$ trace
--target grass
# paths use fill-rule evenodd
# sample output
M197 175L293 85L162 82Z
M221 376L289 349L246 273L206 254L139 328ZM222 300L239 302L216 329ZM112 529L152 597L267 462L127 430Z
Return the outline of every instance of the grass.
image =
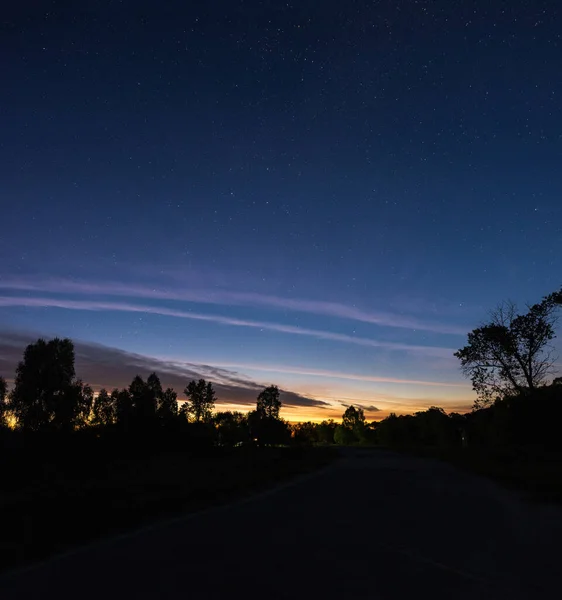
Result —
M38 560L71 547L101 537L131 529L156 520L221 504L268 487L294 476L327 465L336 455L330 448L239 448L228 450L213 447L204 452L170 451L139 456L106 454L90 456L72 452L50 457L35 455L15 458L4 456L0 464L4 474L0 483L0 509L3 515L2 534L0 538L0 570Z

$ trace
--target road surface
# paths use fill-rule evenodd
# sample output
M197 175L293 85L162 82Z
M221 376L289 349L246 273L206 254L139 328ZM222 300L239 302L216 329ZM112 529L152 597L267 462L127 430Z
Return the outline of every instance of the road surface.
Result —
M92 545L0 577L0 599L27 598L83 599L212 599L248 599L315 598L325 600L430 598L435 600L553 598L562 596L560 569L562 530L562 512L558 508L530 505L495 484L434 461L401 456L389 452L350 450L335 464L322 471L242 502L153 526L140 531Z

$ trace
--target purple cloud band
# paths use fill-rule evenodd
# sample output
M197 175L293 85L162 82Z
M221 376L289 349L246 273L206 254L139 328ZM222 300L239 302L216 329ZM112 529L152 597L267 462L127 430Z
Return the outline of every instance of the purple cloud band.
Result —
M164 387L171 386L178 392L179 397L183 400L183 389L190 379L206 378L213 382L218 395L217 406L227 405L246 410L255 404L257 395L263 389L264 385L235 371L201 364L178 365L155 357L128 352L117 348L75 340L76 362L77 375L97 390L101 388L127 387L135 375L147 376L152 372L156 372L161 378ZM4 331L0 330L0 374L10 381L26 346L40 336L31 334ZM323 410L331 408L331 404L322 400L309 397L290 390L281 390L282 401L285 406L294 409Z
M450 357L455 350L449 348L413 345L382 341L326 331L281 324L205 314L182 310L156 306L135 304L124 302L73 300L60 298L0 296L0 306L51 307L74 310L134 312L138 313L153 314L178 318L210 322L233 326L255 328L283 333L312 337L320 339L371 347L425 354L429 356L444 357Z
M320 369L308 368L303 368L296 366L279 366L259 364L228 362L219 363L206 363L213 366L231 369L240 369L250 371L303 375L316 377L375 383L386 383L422 386L459 388L469 390L470 386L462 383L408 379L366 375L362 374Z
M183 388L190 379L206 378L214 382L219 398L216 406L240 410L246 410L255 404L257 394L269 383L246 375L243 370L260 370L259 365L247 364L234 365L194 363L147 356L89 342L75 340L77 375L96 389L127 386L135 375L139 374L144 377L154 371L160 375L163 385L174 387L181 397ZM375 408L382 406L385 413L391 410L401 413L408 413L435 404L435 400L416 397L399 397L386 393L373 392L369 401L364 398L352 398L340 395L332 397L321 396L284 389L282 393L283 404L287 409L300 411L303 419L307 419L314 415L323 418L330 416L339 417L342 411L337 408L343 403L363 406L367 412L375 412ZM7 331L0 329L0 374L12 384L14 371L26 345L39 337L39 333ZM372 377L354 374L290 367L271 369L266 365L260 365L263 371L327 374L345 379L369 380L399 383L413 383L427 385L456 385L435 382L404 380ZM471 402L463 403L458 397L454 405L447 403L447 409L464 411L470 408Z
M235 305L273 308L352 320L386 327L410 329L457 335L465 335L466 328L450 325L423 321L383 311L367 311L356 307L334 302L317 300L295 299L270 295L214 289L191 289L185 288L176 290L115 282L89 282L64 279L36 279L12 277L0 280L0 289L55 293L89 294L150 299L169 300L219 305Z

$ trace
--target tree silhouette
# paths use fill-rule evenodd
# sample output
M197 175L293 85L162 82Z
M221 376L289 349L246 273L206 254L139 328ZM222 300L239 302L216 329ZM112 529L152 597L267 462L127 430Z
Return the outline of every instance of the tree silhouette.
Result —
M463 373L472 381L473 389L479 394L474 407L479 408L489 405L496 397L502 398L512 394L531 392L543 383L552 370L553 358L550 342L555 336L556 310L562 303L562 291L545 296L540 303L530 306L526 314L518 314L514 303L504 303L492 312L490 322L468 333L468 344L454 354L460 360Z
M116 422L120 430L127 433L132 429L134 420L133 409L133 403L131 395L127 389L117 390L119 389L114 389L111 394L111 398L114 406Z
M203 422L208 423L211 419L214 406L216 400L216 396L211 382L206 382L203 378L197 381L193 380L185 387L184 392L188 399L185 405L187 414L192 416L195 423Z
M365 418L363 409L360 407L357 408L352 405L345 410L342 416L342 422L343 426L348 428L354 430L365 425Z
M280 393L277 386L272 385L267 387L258 395L257 399L256 410L248 413L248 423L251 435L253 439L257 440L259 445L279 445L288 443L291 433L289 426L285 421L279 418L279 415L282 404L280 398Z
M337 426L334 431L334 442L339 445L350 445L357 442L364 442L368 439L365 433L366 428L364 412L362 407L348 406L342 416L342 424Z
M105 389L102 388L94 400L92 413L92 421L94 425L105 427L112 425L115 421L116 415L116 409L114 400Z
M293 440L296 444L305 445L311 445L317 442L318 438L317 431L318 433L318 426L311 422L304 422L291 425L291 428Z
M280 393L278 387L274 385L267 387L258 395L257 402L257 412L266 417L278 419L281 406Z
M4 378L0 376L0 427L6 426L7 422L8 403L7 402L7 383Z
M284 420L266 415L263 411L255 410L249 412L247 416L250 433L251 437L261 446L276 445L280 445L287 444L290 440L291 432L289 426Z
M316 428L317 432L317 438L319 443L324 444L334 444L334 435L337 425L333 419L329 419L321 422Z
M157 395L162 392L160 382L157 376L153 373L146 382L138 375L134 378L129 387L129 391L132 402L132 411L134 422L134 427L138 429L143 429L152 426L156 423L156 418L157 404L158 400Z
M178 416L178 405L176 392L171 388L167 388L162 394L159 402L157 411L159 419L165 424L171 422Z
M216 413L213 420L217 429L219 445L228 446L232 447L248 441L249 435L247 416L239 412L224 411Z
M341 425L337 425L334 432L334 442L339 445L350 445L356 443L356 438L352 429L348 427Z
M80 380L76 380L65 390L53 404L53 418L51 422L52 427L56 430L63 431L71 431L75 429L82 428L86 426L91 413L94 397L93 389Z
M415 413L417 429L417 441L423 445L434 446L446 446L454 444L458 438L456 422L448 416L442 408L436 407L430 407L429 409Z
M163 394L163 389L159 378L157 374L153 372L148 377L146 383L146 387L148 391L148 395L154 403L154 413L158 412L157 411L158 405L162 398Z
M19 364L16 371L15 385L10 398L10 406L20 428L28 430L40 430L47 429L68 431L84 425L89 415L93 399L93 394L91 389L75 378L74 359L74 347L71 340L56 338L47 342L42 339L26 347L23 359Z

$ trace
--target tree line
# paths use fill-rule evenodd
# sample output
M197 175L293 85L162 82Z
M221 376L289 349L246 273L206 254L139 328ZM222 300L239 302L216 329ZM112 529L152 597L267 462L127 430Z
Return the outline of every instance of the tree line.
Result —
M453 355L459 359L462 373L471 381L476 397L472 411L465 414L453 413L447 414L444 409L436 406L408 415L391 414L380 421L366 422L362 409L351 406L346 409L340 425L331 420L319 424L305 423L294 426L294 438L311 443L362 444L376 444L388 447L430 447L453 448L471 447L490 449L562 449L562 438L558 427L562 420L562 377L554 377L556 358L552 342L556 336L559 309L562 304L562 290L546 296L538 303L526 307L527 311L520 313L513 302L504 302L491 312L489 321L469 332L466 345Z
M257 397L256 408L248 413L214 411L217 396L212 382L202 379L189 381L184 390L186 400L179 403L176 391L171 388L164 389L157 374L152 372L145 380L140 375L136 375L128 387L109 391L102 388L96 395L91 387L76 377L74 347L71 340L55 338L48 341L40 339L26 347L23 357L16 370L13 388L9 393L6 380L0 376L0 426L26 434L53 434L62 435L88 431L97 436L165 440L190 438L197 444L216 444L232 446L251 442L260 445L283 444L289 440L291 433L288 423L280 418L281 403L279 387L273 385L264 388Z
M490 313L489 320L468 333L466 345L453 354L459 360L462 373L471 381L476 397L472 411L462 415L454 413L448 414L437 406L412 415L392 415L377 424L377 438L381 444L403 446L464 446L489 449L536 450L553 450L562 448L562 437L559 432L559 424L562 419L562 378L556 376L556 355L552 342L555 338L559 312L562 302L562 289L542 298L540 302L528 306L521 313L513 302L503 302Z
M102 389L97 393L76 377L74 347L70 339L39 340L27 347L16 371L13 389L8 393L6 381L0 377L0 426L10 426L20 432L51 433L61 434L87 431L99 437L137 438L167 443L176 440L189 441L195 445L235 446L245 444L315 444L456 447L474 446L493 447L528 447L532 445L553 448L562 447L558 426L562 419L562 378L554 377L555 355L551 344L555 336L558 310L562 304L562 290L546 296L521 314L513 303L504 303L490 313L490 321L469 332L466 345L455 353L477 396L471 413L449 413L436 406L408 415L391 414L380 421L367 422L362 407L347 406L340 423L331 420L290 424L280 418L281 401L278 386L268 386L258 394L255 409L247 413L214 410L217 398L212 382L201 379L188 382L184 390L186 401L180 403L173 388L163 389L159 378L154 372L145 380L137 375L128 387L109 391Z

